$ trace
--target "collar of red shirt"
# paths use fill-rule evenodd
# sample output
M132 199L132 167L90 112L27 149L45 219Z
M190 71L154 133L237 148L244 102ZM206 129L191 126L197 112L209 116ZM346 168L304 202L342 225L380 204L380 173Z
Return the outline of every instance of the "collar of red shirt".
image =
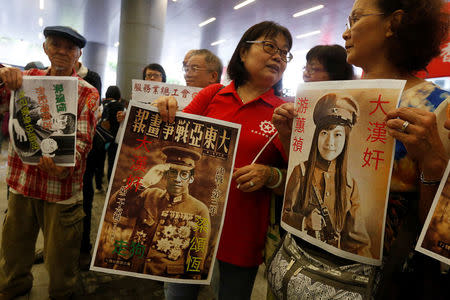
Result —
M271 87L268 91L259 96L259 98L257 98L267 103L273 107L275 107L279 106L281 99L278 98L274 93L274 89ZM235 98L240 99L240 98L237 93L235 86L235 82L233 81L227 86L226 86L217 93L219 95L232 93L233 95L234 93ZM249 102L250 103L255 101L256 100Z

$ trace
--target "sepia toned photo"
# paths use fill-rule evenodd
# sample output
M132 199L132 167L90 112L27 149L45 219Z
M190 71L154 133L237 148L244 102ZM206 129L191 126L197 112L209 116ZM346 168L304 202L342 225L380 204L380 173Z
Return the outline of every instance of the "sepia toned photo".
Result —
M450 171L450 162L447 167L440 185L433 202L416 246L416 250L423 253L444 263L450 265L450 179L449 175Z
M393 156L394 141L386 132L384 118L386 112L396 107L402 88L402 82L348 81L336 86L329 82L302 85L298 91L295 108L298 115L294 120L287 180L282 215L282 226L291 233L336 255L361 262L376 265L381 263L385 213Z
M234 157L240 127L230 123L196 116L193 120L186 114L180 114L172 125L163 123L155 109L134 101L130 106L126 121L125 131L122 137L119 154L116 159L112 182L109 188L95 249L95 254L91 269L106 272L173 282L196 283L208 283L211 276L224 216L229 186L234 163Z

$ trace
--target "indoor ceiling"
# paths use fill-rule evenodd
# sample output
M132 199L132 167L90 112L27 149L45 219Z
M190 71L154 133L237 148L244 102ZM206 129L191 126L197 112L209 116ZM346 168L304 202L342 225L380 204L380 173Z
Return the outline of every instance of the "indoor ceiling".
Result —
M318 44L344 44L341 36L345 26L346 20L354 0L257 0L237 10L232 8L244 0L168 0L166 21L161 61L162 64L181 61L186 51L195 48L206 48L216 52L226 65L235 47L243 32L253 24L266 20L273 20L288 28L294 37L294 42L292 50L295 57L304 56L307 50ZM42 28L49 25L67 25L75 28L85 35L88 40L106 44L112 47L119 41L120 0L0 0L0 37L4 37L27 40L38 44L42 42ZM292 14L319 5L324 5L322 9L294 18ZM295 36L315 31L320 30L320 34L298 39ZM199 28L198 24L212 17L217 19L213 22ZM225 40L221 44L214 46L210 45L217 40ZM43 9L39 8L43 1ZM38 18L42 18L41 25Z

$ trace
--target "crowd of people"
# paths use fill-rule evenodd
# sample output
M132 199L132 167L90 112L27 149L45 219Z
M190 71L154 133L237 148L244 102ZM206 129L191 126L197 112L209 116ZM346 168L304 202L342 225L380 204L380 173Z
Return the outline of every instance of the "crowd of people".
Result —
M227 67L228 86L221 85L223 66L221 60L208 49L193 49L187 53L182 62L186 85L203 88L183 112L241 124L241 131L224 222L217 253L219 276L218 299L250 299L258 267L263 261L272 195L283 195L285 186L296 199L285 199L285 223L300 224L311 231L321 231L324 226L352 228L340 236L337 242L357 253L363 253L370 244L365 227L355 220L353 213L362 196L355 192L356 183L341 187L348 178L346 148L351 130L357 119L358 106L354 99L330 94L322 96L314 110L315 135L309 161L296 166L288 181L286 175L293 119L296 115L293 104L282 101L282 77L287 65L293 58L291 51L293 40L289 29L270 21L263 21L248 28L238 42ZM427 215L448 161L446 130L450 128L450 121L447 117L450 95L431 82L418 78L415 73L426 68L431 59L439 55L441 44L448 35L449 15L443 11L444 0L355 0L343 36L346 48L336 45L318 45L307 52L303 78L305 82L355 79L352 64L363 69L363 79L401 79L407 81L398 108L388 112L385 119L387 134L396 139L395 154L385 227L383 261L369 295L349 294L338 284L326 292L286 286L284 290L293 299L334 299L340 295L351 299L446 298L444 282L448 281L448 267L413 251L414 243ZM124 120L126 104L117 86L108 87L105 99L100 100L101 78L78 61L87 40L73 29L63 26L51 26L44 29L43 49L51 62L48 68L34 64L28 71L0 65L0 90L2 119L7 118L5 102L11 90L21 88L23 76L70 76L78 78L78 95L76 145L76 163L74 167L57 167L51 157L43 156L37 166L24 164L13 147L9 146L7 179L8 191L8 208L3 228L0 253L0 299L13 299L30 291L33 280L31 268L36 259L35 244L40 228L44 235L43 260L49 272L49 294L51 299L71 299L76 293L76 284L80 268L87 271L91 258L91 213L94 194L94 176L97 190L103 190L104 163L108 155L107 178L110 179L118 146L116 138L120 123ZM332 166L335 178L329 182L336 190L330 213L333 217L330 222L322 222L323 216L310 202L314 178L323 175L324 166ZM194 284L165 283L166 299L197 299L201 286ZM174 97L164 96L154 102L164 122L173 122L179 105ZM142 69L142 80L167 82L166 72L160 64L150 63ZM278 137L272 140L259 132L261 124L271 121L278 132ZM183 177L180 170L172 170L171 178L188 185L193 173ZM177 147L164 149L168 160L174 155L191 157ZM322 146L332 140L341 149L330 155ZM290 243L306 251L309 246L304 240L294 237ZM148 206L155 200L156 189L145 193ZM343 261L328 253L327 260L339 265ZM339 122L329 117L330 111L339 111ZM269 281L268 300L275 298ZM276 213L279 220L282 212L279 204ZM258 159L253 159L267 146ZM200 206L201 201L190 197ZM324 182L318 189L322 194Z

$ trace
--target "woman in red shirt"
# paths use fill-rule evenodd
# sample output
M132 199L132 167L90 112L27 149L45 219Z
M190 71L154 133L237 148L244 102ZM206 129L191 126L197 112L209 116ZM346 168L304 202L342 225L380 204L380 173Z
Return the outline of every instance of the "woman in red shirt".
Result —
M217 256L219 261L220 277L219 299L250 299L254 281L258 267L262 262L262 255L268 223L270 195L272 189L282 188L283 177L280 170L271 166L281 166L284 162L284 152L278 138L272 141L253 165L253 160L260 150L276 132L271 120L274 109L283 103L277 96L281 94L281 79L287 64L292 58L290 51L292 44L292 37L288 29L273 22L266 21L250 27L241 38L230 61L227 71L232 82L226 87L216 84L204 88L198 95L182 112L205 116L241 124L241 133L235 163L236 168L234 173L229 195L225 219ZM177 104L175 98L165 97L158 100L157 104L163 121L174 121ZM196 292L188 295L193 288L187 286L183 293L184 299L196 299ZM169 300L174 295L171 283L166 295Z

